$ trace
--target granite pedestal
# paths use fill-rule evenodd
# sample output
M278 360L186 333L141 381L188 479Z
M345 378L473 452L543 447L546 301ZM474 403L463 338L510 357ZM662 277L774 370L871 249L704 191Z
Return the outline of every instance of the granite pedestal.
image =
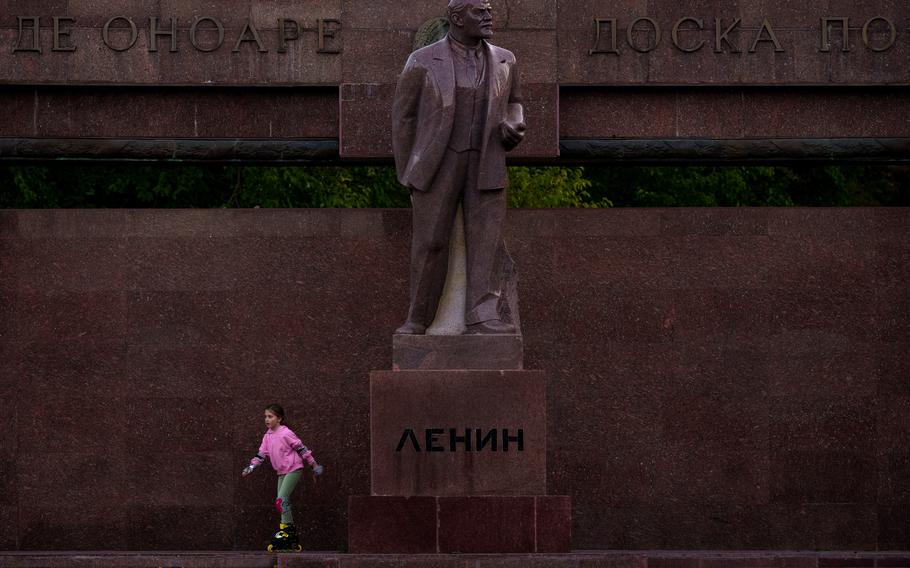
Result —
M394 340L394 371L373 371L370 376L371 495L349 498L349 546L352 553L509 553L568 552L571 541L571 502L568 496L546 496L547 401L545 372L522 370L521 335L492 336L396 336Z

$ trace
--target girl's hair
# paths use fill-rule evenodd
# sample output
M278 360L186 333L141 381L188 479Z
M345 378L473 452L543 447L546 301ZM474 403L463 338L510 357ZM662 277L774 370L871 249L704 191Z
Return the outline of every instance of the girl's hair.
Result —
M286 420L285 412L282 406L278 404L270 404L264 409L271 412L280 419L280 424L289 428L290 427Z

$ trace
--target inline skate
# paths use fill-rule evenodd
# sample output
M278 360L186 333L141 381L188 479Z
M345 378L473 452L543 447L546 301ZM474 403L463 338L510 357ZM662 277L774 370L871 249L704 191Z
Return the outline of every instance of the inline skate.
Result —
M297 530L294 524L280 524L279 530L273 535L271 542L267 548L268 552L302 552L302 547L299 543Z

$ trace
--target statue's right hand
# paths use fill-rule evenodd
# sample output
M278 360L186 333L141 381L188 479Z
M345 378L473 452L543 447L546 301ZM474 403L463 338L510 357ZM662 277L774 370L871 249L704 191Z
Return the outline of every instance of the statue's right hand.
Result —
M526 125L522 122L513 125L506 121L501 123L500 127L503 144L508 151L516 147L524 138L526 130Z

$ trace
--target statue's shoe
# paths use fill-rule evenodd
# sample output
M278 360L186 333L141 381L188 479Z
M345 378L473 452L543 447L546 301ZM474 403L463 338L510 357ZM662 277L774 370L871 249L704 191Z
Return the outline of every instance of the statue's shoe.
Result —
M425 334L426 330L426 326L413 322L409 320L403 325L397 329L394 333L396 335L421 335Z
M517 331L513 324L506 323L498 319L478 323L467 326L466 334L513 334Z

